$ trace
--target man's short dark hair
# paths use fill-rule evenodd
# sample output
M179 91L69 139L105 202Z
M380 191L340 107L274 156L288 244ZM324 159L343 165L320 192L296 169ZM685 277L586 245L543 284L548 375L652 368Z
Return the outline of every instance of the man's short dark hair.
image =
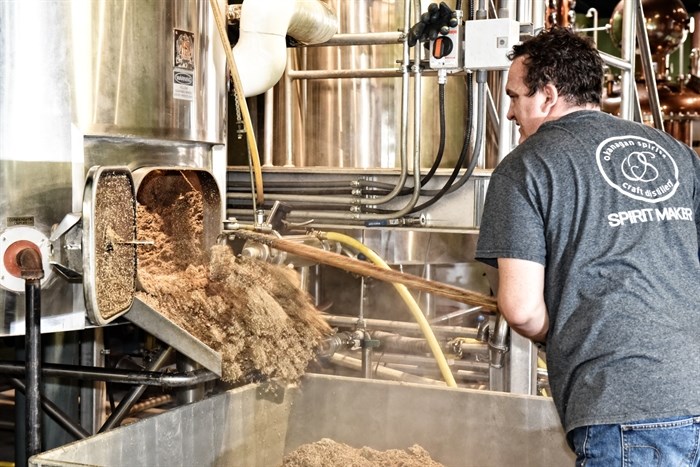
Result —
M531 96L551 82L563 97L573 105L600 104L603 84L603 61L591 40L566 28L556 27L542 32L521 44L514 46L508 57L512 60L522 56L527 69L525 83Z

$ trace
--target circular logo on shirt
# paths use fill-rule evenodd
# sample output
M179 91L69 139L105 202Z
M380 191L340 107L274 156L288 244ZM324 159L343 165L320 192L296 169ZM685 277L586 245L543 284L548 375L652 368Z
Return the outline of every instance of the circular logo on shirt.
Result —
M672 157L665 149L655 142L644 138L633 136L623 136L606 139L599 145L596 154L598 167L603 177L609 185L628 197L646 202L655 203L671 198L675 193L679 185L678 174L678 167Z

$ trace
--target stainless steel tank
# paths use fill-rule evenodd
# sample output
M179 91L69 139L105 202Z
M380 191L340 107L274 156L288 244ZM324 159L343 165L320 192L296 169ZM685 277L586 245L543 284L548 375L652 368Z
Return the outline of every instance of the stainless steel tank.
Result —
M223 46L219 40L208 0L73 1L69 0L20 0L0 2L0 136L0 248L25 238L41 247L46 276L42 283L43 306L42 332L82 329L86 326L82 284L72 284L56 274L48 263L52 230L68 213L81 212L86 173L93 166L123 166L132 171L144 167L194 168L217 172L221 184L225 176L226 66ZM24 301L22 291L3 269L0 279L0 335L22 334Z
M295 79L291 81L291 114L287 115L284 103L286 97L284 80L275 87L275 112L273 163L279 166L285 166L288 141L284 130L289 118L294 122L291 142L293 165L300 167L373 168L396 168L399 164L401 145L401 107L402 79L399 71L403 46L399 42L392 44L302 48L292 49L288 65L291 70L332 72L337 70L352 71L384 70L395 69L395 75L364 78L356 77L317 79ZM392 0L329 0L328 3L338 16L338 34L370 34L396 31L404 22L404 2ZM450 168L458 158L464 134L466 84L463 75L448 79L446 87L447 100L446 105L447 133L445 155L442 165ZM438 100L437 77L433 74L422 79L421 163L422 167L430 167L437 151L439 139ZM430 1L413 1L424 12ZM409 108L409 131L413 124L413 109ZM409 153L413 144L409 140ZM410 94L414 93L412 84Z

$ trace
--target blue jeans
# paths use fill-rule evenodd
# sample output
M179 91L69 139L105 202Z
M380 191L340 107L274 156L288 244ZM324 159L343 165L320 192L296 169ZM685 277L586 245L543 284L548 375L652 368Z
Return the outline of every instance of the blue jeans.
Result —
M680 417L642 421L629 424L615 425L593 425L576 428L569 433L569 439L577 456L576 467L587 467L695 467L700 466L700 416L695 417Z

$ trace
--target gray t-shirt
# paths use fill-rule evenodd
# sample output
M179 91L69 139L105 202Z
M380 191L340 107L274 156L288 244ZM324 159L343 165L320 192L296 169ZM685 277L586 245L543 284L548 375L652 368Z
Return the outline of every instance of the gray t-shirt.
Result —
M547 343L547 358L551 391L566 432L580 426L629 422L638 420L700 414L700 263L698 257L700 229L700 159L692 150L663 132L597 111L579 111L545 124L499 164L490 179L476 254L478 260L494 266L497 258L519 258L545 265L545 299L550 321Z

